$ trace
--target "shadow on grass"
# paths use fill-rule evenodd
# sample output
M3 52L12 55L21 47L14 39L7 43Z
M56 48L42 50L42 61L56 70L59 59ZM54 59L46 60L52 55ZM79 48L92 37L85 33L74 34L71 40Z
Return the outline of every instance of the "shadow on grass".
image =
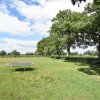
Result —
M90 58L82 57L70 57L65 59L66 62L70 62L74 63L79 66L84 66L88 65L89 67L90 68L85 68L81 67L83 68L78 68L77 70L85 73L89 75L100 75L100 60L99 60L96 58L92 58L88 57Z
M100 75L100 68L93 68L95 69L87 68L78 68L78 72L79 71L83 72L89 75Z
M12 70L20 72L30 71L37 70L34 68L15 68Z

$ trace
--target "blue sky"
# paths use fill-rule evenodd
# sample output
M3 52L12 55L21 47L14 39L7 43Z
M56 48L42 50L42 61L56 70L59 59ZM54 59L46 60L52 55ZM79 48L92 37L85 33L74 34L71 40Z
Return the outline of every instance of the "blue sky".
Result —
M0 0L0 50L4 50L8 52L10 52L15 49L21 52L22 53L29 52L33 52L36 50L36 46L37 42L43 38L43 37L47 37L49 35L48 31L49 31L51 24L52 26L51 19L60 11L58 10L70 9L73 11L81 12L84 10L84 6L89 2L92 2L92 0L87 0L87 1L85 4L84 1L80 7L76 6L78 5L73 6L70 1L71 0ZM78 48L77 50L80 52L84 51L83 50Z

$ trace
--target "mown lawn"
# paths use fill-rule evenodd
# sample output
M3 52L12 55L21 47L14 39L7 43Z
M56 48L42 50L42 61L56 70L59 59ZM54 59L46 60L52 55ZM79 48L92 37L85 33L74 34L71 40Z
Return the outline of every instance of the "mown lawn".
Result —
M78 71L78 68L87 67L89 66L84 66L80 65L77 63L68 62L64 62L64 60L59 60L50 58L42 57L29 57L25 58L23 57L21 58L0 58L0 100L100 100L100 75L89 75L80 71ZM34 67L33 65L30 71L26 69L26 71L23 71L23 69L18 69L20 68L10 70L9 72L9 69L7 65L10 62L20 62L18 61L23 62L23 61L35 63Z

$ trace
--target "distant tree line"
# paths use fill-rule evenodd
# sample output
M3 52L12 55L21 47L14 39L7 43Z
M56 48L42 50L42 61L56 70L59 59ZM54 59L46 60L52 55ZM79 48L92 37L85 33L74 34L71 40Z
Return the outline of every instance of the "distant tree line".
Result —
M33 56L34 54L35 53L28 52L24 54L22 54L18 51L17 50L13 50L13 51L8 53L4 50L1 50L0 53L0 57L13 57L26 56Z
M71 53L70 50L71 48L75 49L76 47L83 48L83 49L88 47L89 46L96 46L97 48L97 52L99 60L100 58L100 5L93 4L89 3L85 8L84 12L81 13L77 12L72 12L71 10L67 10L59 11L56 16L52 19L52 25L49 31L50 34L51 35L46 38L44 38L40 41L37 44L37 49L35 53L35 54L43 56L44 55L50 56L54 55L58 55L58 58L60 58L62 54L66 54L64 53L65 49L67 51L66 56L67 54L68 58Z

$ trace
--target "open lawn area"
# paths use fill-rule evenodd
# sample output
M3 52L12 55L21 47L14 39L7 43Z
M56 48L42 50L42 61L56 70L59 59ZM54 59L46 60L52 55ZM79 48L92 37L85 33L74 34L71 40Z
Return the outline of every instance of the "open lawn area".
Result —
M90 75L78 70L80 68L87 68L90 66L86 65L82 65L78 63L66 62L63 60L49 58L43 57L29 57L23 58L25 57L21 57L17 58L0 58L0 100L100 100L100 75ZM17 68L15 69L11 68L10 71L7 65L7 64L13 62L26 62L24 61L35 63L31 68L29 71L28 67L25 72L23 69L24 68Z

